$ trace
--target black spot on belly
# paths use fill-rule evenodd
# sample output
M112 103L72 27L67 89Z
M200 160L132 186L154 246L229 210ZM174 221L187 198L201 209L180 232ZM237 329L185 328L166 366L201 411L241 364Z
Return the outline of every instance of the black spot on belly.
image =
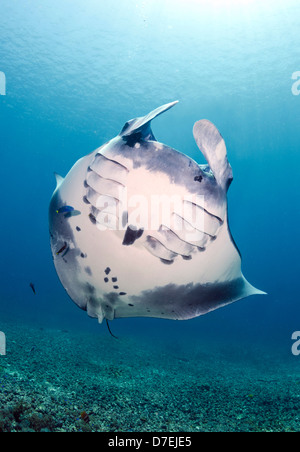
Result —
M124 292L119 292L119 295L123 296L121 295L126 295L126 293Z
M108 266L104 271L107 276L110 272L111 270Z
M85 269L84 269L86 273L90 276L92 276L92 272L90 267L85 267Z
M115 285L112 287L115 289L119 289L119 286Z
M130 303L128 303L128 307L129 306L133 307L134 305Z
M86 258L88 256L86 254L82 253L79 255L83 258Z
M81 231L81 228L77 226L76 229L78 232Z
M141 237L144 231L143 229L138 229L134 226L131 225L127 227L122 244L128 246L128 245L132 245L135 241Z
M106 284L109 280L109 278L105 277L104 280L104 281Z
M201 182L203 178L203 176L199 175L194 177L194 181L196 181Z
M112 282L117 282L117 277L112 277Z

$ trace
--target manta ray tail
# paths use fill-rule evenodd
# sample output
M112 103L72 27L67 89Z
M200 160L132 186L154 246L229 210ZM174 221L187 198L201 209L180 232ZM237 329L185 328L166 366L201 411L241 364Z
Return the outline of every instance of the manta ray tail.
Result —
M117 339L119 338L112 333L107 319L106 318L106 322L110 335L111 333L111 336Z

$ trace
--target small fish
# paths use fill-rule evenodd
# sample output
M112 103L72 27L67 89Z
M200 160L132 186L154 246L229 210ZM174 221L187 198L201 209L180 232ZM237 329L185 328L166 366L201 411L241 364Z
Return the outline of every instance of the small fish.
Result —
M85 411L82 411L80 414L81 419L86 423L87 423L91 420L90 419L88 415Z
M33 283L31 282L29 285L31 288L34 294L36 295L36 291Z
M56 213L66 213L74 211L74 207L66 205L67 206L64 206L60 207L57 211L56 209Z
M65 219L66 218L69 218L75 216L77 216L81 214L81 212L77 210L72 210L74 211L70 211L64 214Z
M62 253L62 252L66 250L67 246L67 245L66 241L63 246L59 249L60 250L56 252L56 255L58 255Z

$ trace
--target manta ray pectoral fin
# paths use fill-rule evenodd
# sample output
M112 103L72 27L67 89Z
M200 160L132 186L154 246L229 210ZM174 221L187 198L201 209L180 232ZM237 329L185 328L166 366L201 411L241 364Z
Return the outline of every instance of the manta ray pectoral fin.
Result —
M130 120L124 126L121 132L120 131L120 136L124 138L129 137L132 135L138 135L138 138L146 139L155 140L154 136L151 130L150 124L153 119L161 114L171 108L179 102L175 101L170 103L169 103L157 108L146 115L146 116Z
M56 179L56 189L60 186L64 179L64 178L57 173L55 171L54 175Z
M200 120L194 124L193 133L196 143L207 161L213 173L218 184L223 188L227 190L232 180L232 170L227 158L227 153L224 140L216 127L209 120Z
M247 297L253 295L267 295L267 293L258 289L253 286L247 281L243 275L242 276L242 277L244 280L243 297Z

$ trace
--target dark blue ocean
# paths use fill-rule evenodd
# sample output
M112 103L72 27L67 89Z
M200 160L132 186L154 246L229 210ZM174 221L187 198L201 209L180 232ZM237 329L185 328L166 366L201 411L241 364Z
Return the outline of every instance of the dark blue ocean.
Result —
M6 335L6 356L0 356L0 377L2 367L14 369L14 378L21 378L25 370L14 356L22 342L28 340L24 331L42 331L26 349L42 355L42 347L48 347L47 356L51 356L51 340L45 341L47 334L53 337L55 331L65 331L58 359L67 366L63 343L68 334L75 338L92 334L95 351L105 343L106 357L116 368L121 355L128 366L135 367L134 347L141 360L159 357L160 378L166 378L173 363L164 364L164 357L179 356L180 362L196 366L201 375L210 361L226 379L227 364L234 362L236 374L250 368L253 379L267 358L270 397L277 400L278 413L285 402L278 401L281 376L286 382L285 363L292 367L286 372L296 378L300 359L291 352L293 332L300 330L299 279L299 261L300 81L300 5L298 0L126 0L2 1L0 7L0 109L1 253L0 328ZM192 127L197 120L207 118L217 126L225 140L234 178L228 192L228 208L231 233L241 253L243 275L256 287L268 293L264 296L252 296L192 320L178 321L149 318L116 319L109 324L118 341L111 337L104 322L100 325L72 302L60 282L54 267L49 244L48 207L55 185L54 171L65 176L75 162L117 135L127 120L144 115L159 106L176 100L180 101L174 108L153 121L152 126L156 139L184 153L200 163L206 163L193 138ZM172 423L148 424L139 413L140 424L132 418L130 426L121 425L112 428L112 421L92 429L118 431L179 431L208 430L227 430L225 424L204 424L197 418L194 424L182 422L190 416L187 408L181 416L181 428L174 417ZM10 402L3 391L0 397L0 430L40 430L15 417L10 427L4 427L1 418L7 415ZM237 414L228 430L263 430L260 423L243 419L243 429ZM286 420L277 424L264 427L270 430L297 430L299 425ZM61 421L43 429L64 431L80 429ZM68 386L68 375L61 369L62 380L60 388ZM298 389L292 388L293 406L297 403ZM68 394L79 391L70 379ZM130 356L126 357L123 340L131 346ZM273 415L260 404L262 417ZM194 395L185 395L185 400L191 403ZM29 285L32 281L36 290L35 296ZM42 387L44 381L38 376L37 383ZM53 361L44 366L50 372ZM250 389L251 398L255 399L254 389ZM202 357L198 347L207 352ZM30 376L35 379L36 366Z

